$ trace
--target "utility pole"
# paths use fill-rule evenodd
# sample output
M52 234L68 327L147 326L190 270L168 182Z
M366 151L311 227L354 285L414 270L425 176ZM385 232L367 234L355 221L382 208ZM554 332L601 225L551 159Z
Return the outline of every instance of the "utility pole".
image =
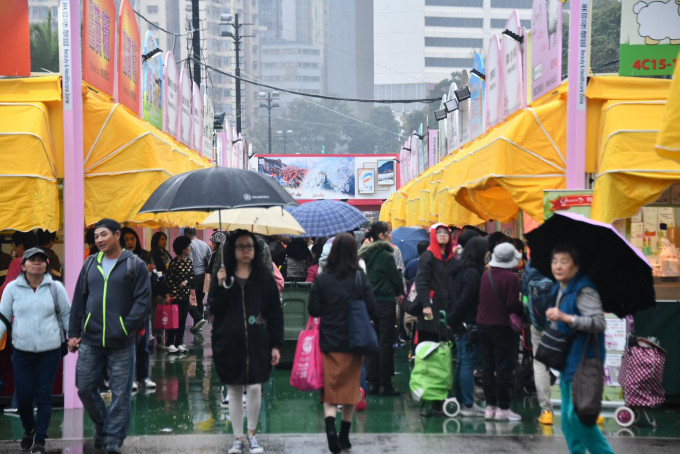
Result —
M258 94L259 99L267 102L265 103L261 102L260 105L261 108L266 108L268 112L268 153L271 154L272 152L272 139L271 116L271 110L276 107L280 107L278 103L272 103L272 99L278 99L280 95L279 91L274 90L276 91L260 92Z
M282 131L278 130L280 131L277 131L277 135L283 139L283 151L285 155L287 152L287 139L288 135L293 133L293 131L292 130L288 130Z
M199 0L191 0L192 20L192 48L193 70L193 78L195 83L200 86L201 84L201 68L200 64L201 60L201 49L199 11Z
M240 134L242 130L241 111L242 110L241 105L240 66L240 51L241 39L247 37L254 37L254 35L240 35L240 28L247 25L255 25L252 23L239 23L239 15L237 12L233 17L233 23L231 22L232 18L231 14L222 14L220 19L223 24L229 25L233 28L234 32L224 31L221 32L221 36L225 37L229 37L233 39L235 46L236 61L235 64L236 88L236 124L237 134Z

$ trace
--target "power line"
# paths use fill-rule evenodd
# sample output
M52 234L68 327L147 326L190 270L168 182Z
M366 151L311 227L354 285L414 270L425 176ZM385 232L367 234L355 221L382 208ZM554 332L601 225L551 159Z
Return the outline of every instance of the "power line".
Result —
M140 18L146 22L153 27L164 32L164 33L177 37L186 36L192 33L194 31L192 30L187 31L189 32L183 33L177 33L169 31L161 27L157 24L151 21L137 11L133 9L133 12Z

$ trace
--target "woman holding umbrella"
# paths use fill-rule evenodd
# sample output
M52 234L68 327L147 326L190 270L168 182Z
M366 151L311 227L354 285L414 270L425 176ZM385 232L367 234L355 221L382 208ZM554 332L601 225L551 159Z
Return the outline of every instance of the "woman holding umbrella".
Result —
M564 369L560 371L560 384L562 400L562 429L571 453L587 451L592 453L605 454L614 452L596 423L590 426L583 424L575 412L572 400L572 379L581 359L589 333L595 334L599 349L600 360L604 362L605 349L604 336L606 325L601 300L595 285L587 274L580 272L580 255L576 249L570 246L557 244L552 251L552 273L558 283L555 288L557 305L546 311L546 316L560 331L574 335ZM590 358L595 357L595 348L589 344L585 355Z

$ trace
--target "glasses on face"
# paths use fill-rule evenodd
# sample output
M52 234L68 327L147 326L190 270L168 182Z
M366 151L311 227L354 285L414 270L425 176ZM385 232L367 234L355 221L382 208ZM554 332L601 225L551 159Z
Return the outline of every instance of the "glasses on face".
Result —
M235 249L242 251L250 251L254 249L254 245L237 245L236 244Z

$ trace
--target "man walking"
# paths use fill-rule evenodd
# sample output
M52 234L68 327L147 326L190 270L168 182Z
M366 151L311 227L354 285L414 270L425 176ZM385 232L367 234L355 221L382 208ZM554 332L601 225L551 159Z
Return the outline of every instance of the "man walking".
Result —
M190 331L197 332L205 324L204 315L204 309L203 300L205 295L203 291L204 287L205 275L207 271L210 258L212 252L209 245L196 237L196 232L195 228L184 228L184 235L191 240L191 251L190 258L193 262L194 274L194 285L198 310L190 312L194 320L194 324Z
M86 260L77 282L72 305L69 332L69 348L71 352L79 351L76 373L78 394L95 427L94 445L98 449L104 448L107 454L120 453L129 428L132 383L135 370L135 332L143 327L150 307L151 291L147 266L130 251L122 249L120 243L121 225L112 219L102 219L95 226L95 243L100 251ZM107 409L97 389L107 368L109 372L109 384L112 394L112 405Z

